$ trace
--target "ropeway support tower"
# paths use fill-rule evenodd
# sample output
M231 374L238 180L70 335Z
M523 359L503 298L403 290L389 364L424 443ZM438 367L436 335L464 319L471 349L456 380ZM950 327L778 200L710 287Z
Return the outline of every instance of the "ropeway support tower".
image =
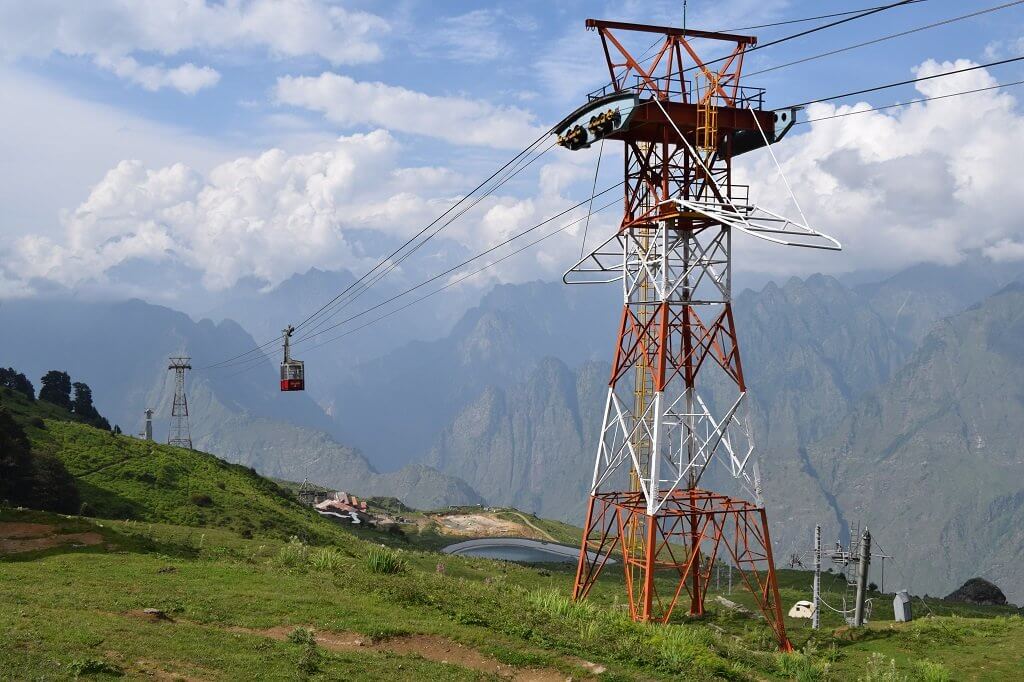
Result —
M185 391L185 372L192 369L190 362L191 357L179 356L169 358L168 371L175 371L175 390L172 407L170 428L168 435L168 444L175 446L192 449L192 443L189 422L189 413L187 399Z
M790 649L782 616L766 512L763 505L745 409L747 390L731 305L732 251L735 231L784 245L837 249L840 244L801 221L788 219L750 203L747 187L733 183L733 159L739 154L773 144L791 128L796 112L763 110L763 90L740 86L744 52L756 43L755 37L589 19L586 26L600 37L612 82L556 126L560 144L570 149L584 148L599 140L620 140L625 147L623 216L617 232L568 270L563 280L571 284L622 282L623 303L573 593L575 599L585 598L611 556L623 565L631 617L639 621L669 622L679 599L689 600L689 615L700 617L715 561L726 561L750 590L784 651ZM700 481L716 460L753 500L703 489ZM649 59L634 57L625 35L649 43L656 36ZM711 43L726 56L705 64L696 50Z

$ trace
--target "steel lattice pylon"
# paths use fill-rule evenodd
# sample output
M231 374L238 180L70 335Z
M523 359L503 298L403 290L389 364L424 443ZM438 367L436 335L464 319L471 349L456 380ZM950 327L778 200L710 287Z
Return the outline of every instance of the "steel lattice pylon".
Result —
M567 283L623 282L623 303L573 596L584 599L611 556L622 561L632 617L637 620L668 622L680 597L688 597L690 615L702 615L709 577L717 560L725 560L738 571L785 651L791 649L782 617L767 520L756 475L747 473L753 445L745 414L746 387L731 305L732 229L779 243L837 249L838 244L805 225L749 205L746 188L733 183L732 157L772 143L788 131L793 119L779 132L775 126L787 116L761 109L763 91L739 86L744 51L757 41L752 37L592 20L586 21L601 37L612 83L558 125L560 143L573 150L600 139L621 140L625 146L624 214L618 232L565 273ZM719 461L754 499L753 503L698 487L712 462ZM645 63L633 57L619 36L627 31L662 35L660 46ZM702 40L730 44L731 51L711 68L698 57L692 43Z
M168 435L168 444L185 448L192 449L192 443L190 430L188 405L185 390L185 372L192 369L190 363L190 357L171 357L168 370L175 372L175 390L172 407L170 429Z

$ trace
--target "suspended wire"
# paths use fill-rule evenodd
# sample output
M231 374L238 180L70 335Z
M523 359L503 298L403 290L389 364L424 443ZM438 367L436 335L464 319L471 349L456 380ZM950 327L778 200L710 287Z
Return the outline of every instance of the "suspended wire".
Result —
M549 129L475 187L467 194L411 237L404 243L378 262L375 266L361 276L333 298L295 326L295 330L310 322L326 310L394 257L405 249L424 233L443 219L485 186L511 166L515 165L523 156L532 154L536 147L551 133ZM203 370L224 366L235 361L257 353L281 340L283 336L279 336L255 348L246 351L230 358L201 367L196 369Z
M832 50L763 69L743 75L747 78L804 63L887 41L919 32L953 23L1022 4L1024 0L1011 2L947 19L929 24L891 34L845 47Z
M814 103L821 103L858 95L870 93L919 82L940 78L1005 64L1018 62L1024 60L1024 56L1019 56L959 69L952 71L915 78L902 81L844 93L822 98L813 99L797 104L790 105L782 108L801 108Z
M855 110L847 112L798 121L795 125L801 125L821 121L841 118L915 104L982 92L1002 88L1007 88L1024 84L1024 80L1018 80L1012 82L941 95L922 98L881 106Z
M531 143L528 147L517 154L452 206L417 232L404 243L383 259L355 282L316 311L296 325L297 330L314 319L351 289L389 261L445 217L454 211L463 203L509 167L516 163L520 158L531 153L551 132L548 130Z
M521 253L583 221L582 217L565 224L548 234L528 243L496 260L485 265L427 294L364 324L335 337L306 348L306 351L314 349L360 330L435 295L472 277L512 257ZM596 209L593 213L599 213L620 202L618 198ZM612 187L608 190L616 188Z
M317 335L324 333L365 315L413 292L464 267L469 264L550 223L580 207L598 197L602 196L623 185L625 181L621 181L607 188L591 197L550 216L528 228L521 231L452 267L425 280L375 305L319 331ZM562 227L559 232L584 220L582 217ZM310 335L294 342L293 346L299 345L303 341L307 341L315 335ZM260 359L256 358L236 363L236 366Z
M588 207L588 212L586 221L584 225L583 235L581 243L580 259L584 258L587 237L591 214L592 216L593 201L596 196L596 189L605 140L602 136L594 175L590 200Z
M483 257L565 215L598 197L603 195L623 185L624 180L605 189L588 199L578 203L514 235L466 260L461 263L433 276L426 280L380 303L377 307L383 306L424 286L456 271L468 264ZM361 316L371 309L368 309L323 329L319 333L326 332ZM581 218L570 224L575 224L585 219Z
M304 351L310 351L338 340L388 318L456 285L527 250L583 221L585 217L580 217L539 238L534 240L511 252L473 271L455 279L441 287L366 322L359 326L310 346L305 346ZM594 214L599 213L620 202L618 198L593 211ZM256 368L258 363L244 368L225 378L231 378ZM350 320L381 307L383 303L350 318ZM620 183L604 191L609 191L624 184ZM422 286L429 282L423 282L415 288ZM344 320L337 325L343 324L349 320ZM577 207L587 202L583 201ZM440 275L431 279L437 279Z
M887 9L889 6L885 5L877 6L858 9L797 19L787 20L776 22L722 30L717 32L729 33L794 24L855 14L873 10ZM926 0L912 0L908 4L915 4Z
M901 1L880 6L859 12L855 15L817 26L764 43L755 45L743 51L744 56L756 51L777 45L824 30L873 15L894 8L915 3L923 0L899 0ZM731 58L727 55L683 70L683 73L724 61Z
M314 335L327 322L347 307L384 277L398 267L409 257L421 248L431 239L452 223L491 195L501 187L540 158L554 147L557 142L553 141L549 146L525 163L509 171L499 182L477 197L474 201L436 228L421 241L396 260L388 265L386 269L375 275L373 279L363 285L343 302L336 306L330 314L321 317L313 327L307 330L298 340Z

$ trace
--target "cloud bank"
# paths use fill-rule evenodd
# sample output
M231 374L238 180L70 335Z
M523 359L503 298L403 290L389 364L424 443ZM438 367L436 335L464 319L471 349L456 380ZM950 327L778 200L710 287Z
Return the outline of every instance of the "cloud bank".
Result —
M382 244L404 239L445 210L473 181L442 168L403 168L401 146L389 131L378 130L339 138L332 146L316 152L290 155L278 149L220 164L205 176L179 163L152 169L126 160L109 171L84 202L64 216L65 237L59 241L30 236L17 242L8 258L7 280L39 278L71 287L103 280L117 265L134 260L179 262L201 273L204 287L221 290L249 274L273 283L311 267L364 269L384 253ZM1001 261L1024 260L1024 230L1015 207L1017 159L1024 156L1024 123L1011 93L991 91L802 125L775 150L810 222L844 242L843 254L826 254L776 246L738 236L738 258L769 274L784 275L902 267L921 262L952 263L975 251ZM555 151L532 185L521 185L514 195L494 196L444 232L430 254L443 259L476 253L588 196L595 154ZM555 276L578 258L579 226L487 274L509 281ZM769 155L764 150L743 158L737 171L759 204L789 215L796 215ZM995 84L993 77L982 70L918 84L919 94L930 97ZM863 103L847 106L813 105L806 114L812 119L871 108ZM599 243L617 217L611 209L590 226L590 246ZM915 69L920 76L963 68L971 62L927 62ZM392 89L373 85L361 98L369 104L362 120L377 121L372 98ZM599 188L616 181L619 164L608 158ZM380 234L374 250L356 235ZM438 114L417 100L425 121Z
M12 60L21 57L44 57L57 53L73 57L89 57L100 67L150 90L168 87L190 94L216 83L218 74L211 67L186 63L171 67L160 63L140 64L135 57L143 54L170 57L189 52L259 49L277 58L316 56L336 65L369 63L382 59L383 53L378 40L390 27L384 19L368 12L348 9L323 0L197 0L183 3L179 0L148 0L144 2L124 2L117 0L93 0L69 3L59 0L0 3L0 55Z

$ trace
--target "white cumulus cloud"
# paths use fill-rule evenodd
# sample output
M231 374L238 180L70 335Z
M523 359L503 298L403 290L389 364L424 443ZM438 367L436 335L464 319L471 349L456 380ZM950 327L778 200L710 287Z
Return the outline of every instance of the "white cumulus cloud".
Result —
M485 102L458 97L436 96L378 82L361 82L343 75L327 72L315 77L283 77L278 79L274 95L278 102L323 113L328 120L343 126L382 126L391 130L435 137L457 144L479 145L498 148L520 149L540 135L544 129L535 125L533 114L515 107L499 107Z
M32 0L31 2L0 2L0 55L12 60L21 57L44 57L56 53L74 57L89 57L98 65L148 89L174 87L188 94L215 83L218 75L212 68L189 63L168 67L158 63L140 65L140 55L158 55L165 58L187 52L260 49L274 57L316 56L335 64L357 64L377 61L384 55L378 40L390 27L382 17L322 0L214 0L125 2L118 0L90 0L86 2L65 2L61 0Z
M801 126L776 147L778 157L800 203L812 225L839 238L845 246L843 254L827 254L740 242L740 249L757 255L753 260L776 274L816 271L847 271L863 268L897 268L920 262L956 263L970 252L983 252L995 258L1011 244L1024 238L1024 228L1013 200L1019 190L1016 168L1024 152L1024 123L1011 93L994 90L809 123ZM798 217L766 151L742 160L743 176L759 204ZM983 69L917 83L918 96L933 97L995 85L995 79ZM804 113L809 120L871 108L866 102L852 105L814 104ZM929 59L913 71L920 77L962 69L975 64L966 60L939 63Z
M204 88L213 86L220 80L220 73L208 66L198 67L190 62L172 69L157 65L141 65L132 57L116 57L98 56L95 60L97 65L114 73L121 78L131 81L150 91L155 91L165 88L173 88L185 94L193 94Z

